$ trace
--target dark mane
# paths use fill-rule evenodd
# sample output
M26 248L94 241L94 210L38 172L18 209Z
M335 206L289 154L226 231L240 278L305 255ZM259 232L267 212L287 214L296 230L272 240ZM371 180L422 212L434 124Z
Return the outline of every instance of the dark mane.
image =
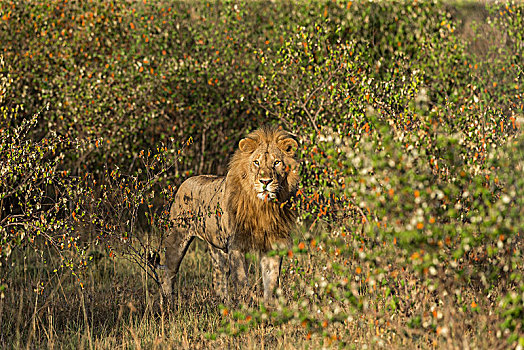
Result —
M244 251L255 250L266 252L276 248L281 245L288 245L290 238L290 231L296 216L289 203L290 196L296 189L298 181L298 163L293 157L285 156L284 161L289 167L284 184L279 192L277 201L261 201L254 196L249 191L252 185L248 182L249 160L245 153L237 150L233 156L229 166L226 183L229 190L226 197L226 205L230 215L230 225L235 231L232 244ZM251 133L246 137L252 139L259 144L268 143L275 143L291 137L289 133L273 127L264 127Z

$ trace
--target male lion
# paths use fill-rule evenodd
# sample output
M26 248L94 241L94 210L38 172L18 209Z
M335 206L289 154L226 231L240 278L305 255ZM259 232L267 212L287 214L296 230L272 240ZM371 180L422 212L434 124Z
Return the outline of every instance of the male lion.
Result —
M267 256L268 251L290 244L290 230L296 215L290 206L289 200L296 187L299 178L297 162L294 158L298 143L286 132L273 127L265 127L252 132L239 142L239 147L233 156L226 176L203 175L191 177L182 183L176 194L175 199L170 211L170 218L175 225L166 241L166 273L162 287L164 294L170 295L172 291L173 281L188 247L195 236L200 238L209 244L214 267L213 282L216 293L223 298L228 298L228 275L241 292L247 284L245 253L249 251L261 252L261 266L265 301L271 300L279 279L281 262L281 256Z

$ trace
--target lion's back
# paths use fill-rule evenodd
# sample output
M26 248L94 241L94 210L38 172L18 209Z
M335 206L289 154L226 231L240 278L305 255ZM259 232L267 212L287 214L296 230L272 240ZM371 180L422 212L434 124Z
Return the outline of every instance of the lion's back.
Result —
M225 177L212 175L201 175L194 176L184 181L180 186L175 196L175 200L171 207L170 215L171 219L178 225L188 225L198 236L207 241L214 244L218 243L217 240L223 241L220 237L223 233L221 228L222 210L224 198L224 183Z
M175 196L175 200L171 208L171 217L173 220L173 215L176 215L184 211L191 210L193 211L204 205L209 204L217 203L221 200L222 188L221 189L224 177L212 175L200 175L191 177L184 181L179 187Z

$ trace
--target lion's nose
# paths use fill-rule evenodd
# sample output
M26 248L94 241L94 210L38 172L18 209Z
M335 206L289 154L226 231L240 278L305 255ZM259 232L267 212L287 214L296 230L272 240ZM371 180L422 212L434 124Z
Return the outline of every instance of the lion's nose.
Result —
M261 179L259 180L266 188L273 180L271 179Z

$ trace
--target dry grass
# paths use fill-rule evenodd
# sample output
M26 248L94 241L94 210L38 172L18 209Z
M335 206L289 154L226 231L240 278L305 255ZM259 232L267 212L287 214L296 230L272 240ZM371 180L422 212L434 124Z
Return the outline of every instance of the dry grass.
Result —
M374 348L469 348L490 349L504 347L506 341L496 337L500 320L491 310L499 288L495 288L491 300L483 300L479 284L472 281L467 288L461 287L451 278L432 291L419 274L390 266L381 266L391 277L385 286L370 287L358 277L366 275L372 268L356 259L347 260L347 271L355 271L358 266L362 271L347 276L365 304L362 309L352 307L345 301L312 292L311 282L332 277L323 268L329 259L336 261L347 257L330 257L329 252L308 247L308 253L294 256L284 261L283 291L289 310L308 310L313 317L333 309L334 303L350 317L343 320L324 324L322 329L307 329L300 318L292 317L287 322L279 323L278 308L272 317L270 312L266 321L249 324L244 332L236 332L246 321L233 321L234 310L242 306L228 305L227 315L218 299L214 297L211 287L211 266L204 244L198 242L191 247L182 265L176 288L178 293L170 303L161 304L157 286L139 268L122 259L101 258L97 266L90 267L82 278L84 290L71 274L52 274L49 269L33 267L40 266L37 256L20 257L25 263L15 262L11 271L3 270L11 282L0 303L0 320L2 324L0 348L73 348L77 349L136 348L221 348L294 349L327 347ZM408 323L421 314L420 326L410 327ZM477 304L476 311L457 306L473 302ZM385 255L381 255L384 261L395 261L394 255ZM257 311L257 305L253 303L244 314ZM256 284L256 273L251 273L252 284ZM459 302L455 288L461 288ZM260 287L254 287L255 294L260 293ZM392 300L396 300L397 306L391 307Z

